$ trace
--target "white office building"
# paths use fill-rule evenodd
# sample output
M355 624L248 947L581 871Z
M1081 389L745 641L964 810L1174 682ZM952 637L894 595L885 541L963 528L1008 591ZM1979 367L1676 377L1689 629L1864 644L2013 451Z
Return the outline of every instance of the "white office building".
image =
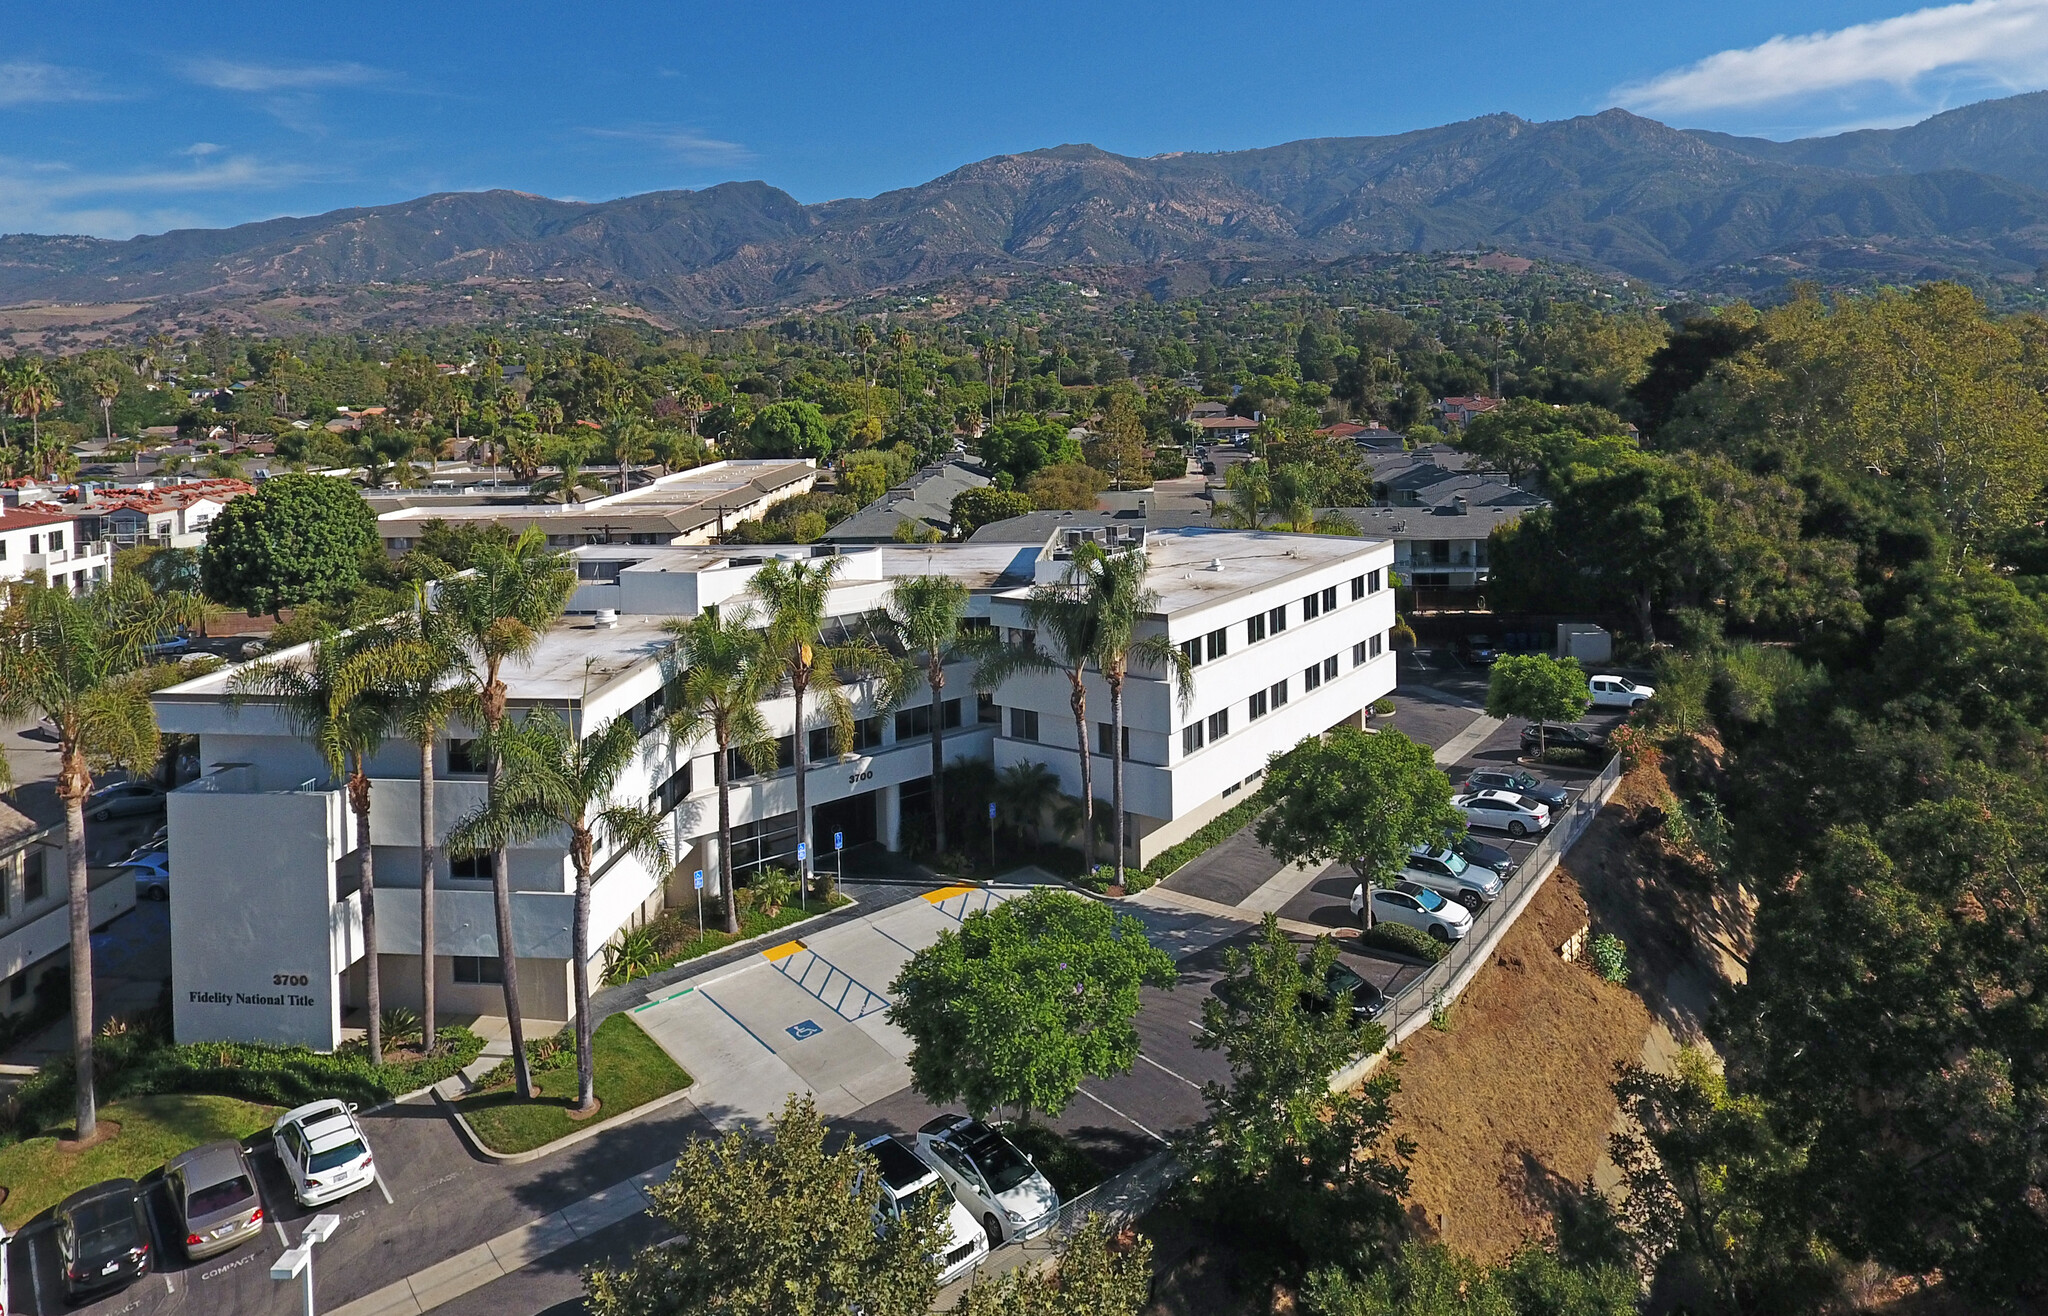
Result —
M1198 529L1132 534L1116 543L1145 550L1160 606L1150 623L1197 660L1194 700L1183 707L1163 671L1135 671L1126 686L1126 788L1132 863L1143 863L1243 797L1271 754L1359 715L1393 687L1391 545L1382 540ZM155 694L162 729L199 737L201 777L170 795L174 1007L179 1039L261 1039L332 1049L363 998L363 941L353 818L311 747L262 700L231 701L233 668ZM673 664L665 621L746 604L753 574L767 556L832 550L612 544L577 551L581 584L565 616L526 664L507 671L512 711L550 707L589 728L626 716L645 732L641 758L618 794L661 812L679 860L669 873L650 871L634 856L599 853L591 933L594 948L674 902L692 903L696 870L716 897L717 810L709 742L674 746L657 729ZM897 848L904 817L922 817L930 796L930 702L922 691L897 709L878 710L873 690L855 689L855 750L838 757L812 700L807 737L812 835L828 855L833 837ZM970 544L850 548L829 605L839 622L857 627L900 577L941 572L969 586L969 617L1022 639L1029 588L1062 576L1083 532L1065 531L1044 545ZM943 708L947 761L1045 762L1078 794L1078 751L1065 679L1033 674L978 696L971 663L949 668ZM393 742L370 765L381 979L386 1005L416 1005L420 954L418 749ZM564 842L555 838L511 851L516 964L526 1012L537 1021L568 1018L573 877ZM443 853L437 870L435 967L442 1011L495 1014L502 1003L488 858L451 861ZM740 880L764 865L794 866L794 702L784 696L761 706L782 747L779 769L765 775L734 761L732 864ZM442 834L482 799L484 785L468 731L459 727L437 747L437 828ZM1100 725L1089 732L1098 799L1109 797L1109 733ZM1090 720L1108 723L1108 692L1090 675Z

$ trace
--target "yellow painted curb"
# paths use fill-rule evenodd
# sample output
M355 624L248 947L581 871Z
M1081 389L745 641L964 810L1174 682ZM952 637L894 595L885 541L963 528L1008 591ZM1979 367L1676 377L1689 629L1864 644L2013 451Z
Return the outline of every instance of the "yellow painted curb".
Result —
M804 943L800 940L792 940L766 950L762 952L763 957L771 961L781 960L807 949Z
M955 885L924 894L923 898L934 904L938 904L954 897L969 894L979 888L961 885Z

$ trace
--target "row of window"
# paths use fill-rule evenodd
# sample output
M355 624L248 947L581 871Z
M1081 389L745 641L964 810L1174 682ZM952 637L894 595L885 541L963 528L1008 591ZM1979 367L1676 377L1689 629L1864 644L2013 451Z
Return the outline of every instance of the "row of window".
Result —
M1186 725L1182 731L1183 753L1190 754L1228 735L1230 730L1229 710L1225 709ZM1289 700L1290 680L1282 680L1263 690L1254 692L1247 698L1247 721L1255 721L1285 705ZM1305 668L1302 678L1303 693L1318 690L1323 683L1338 678L1340 667L1339 656L1334 654ZM1377 633L1352 647L1352 665L1356 667L1378 658L1385 650L1388 641L1385 633Z
M53 553L62 551L65 543L65 533L62 529L47 532L48 550ZM31 555L39 555L44 551L43 546L44 535L40 533L28 535L27 553ZM7 557L8 540L0 536L0 561L4 561Z
M1224 657L1229 651L1229 627L1224 627L1183 643L1180 647L1192 666ZM1283 604L1246 619L1246 644L1255 643L1284 632L1288 628L1290 605ZM1300 604L1303 621L1313 620L1338 608L1339 588L1331 586L1304 596ZM1354 602L1377 593L1383 588L1383 572L1375 570L1353 578L1350 583L1349 596Z

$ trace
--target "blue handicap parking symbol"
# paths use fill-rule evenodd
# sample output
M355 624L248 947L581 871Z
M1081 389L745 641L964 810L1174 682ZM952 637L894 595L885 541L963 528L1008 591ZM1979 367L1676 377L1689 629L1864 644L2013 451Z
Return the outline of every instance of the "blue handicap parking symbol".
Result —
M702 890L704 886L704 877L703 870L695 870L694 875L694 889L698 890Z
M835 851L843 850L843 831L834 831L834 847Z
M823 1031L820 1025L808 1019L786 1028L786 1032L795 1040L805 1040L819 1034Z

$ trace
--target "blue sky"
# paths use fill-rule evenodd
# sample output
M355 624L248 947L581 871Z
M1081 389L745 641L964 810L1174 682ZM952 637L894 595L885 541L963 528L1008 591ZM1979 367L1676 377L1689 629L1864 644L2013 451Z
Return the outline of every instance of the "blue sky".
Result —
M1548 120L1622 104L1675 124L1783 137L1910 122L1951 105L2048 86L2048 0L1981 0L1920 9L1838 0L1722 0L1712 3L1300 0L982 4L657 3L281 4L6 0L8 38L0 60L0 232L83 232L113 237L390 202L438 190L503 187L584 200L759 177L808 202L911 185L991 154L1078 141L1133 155L1260 146L1303 137L1393 133L1502 110Z

